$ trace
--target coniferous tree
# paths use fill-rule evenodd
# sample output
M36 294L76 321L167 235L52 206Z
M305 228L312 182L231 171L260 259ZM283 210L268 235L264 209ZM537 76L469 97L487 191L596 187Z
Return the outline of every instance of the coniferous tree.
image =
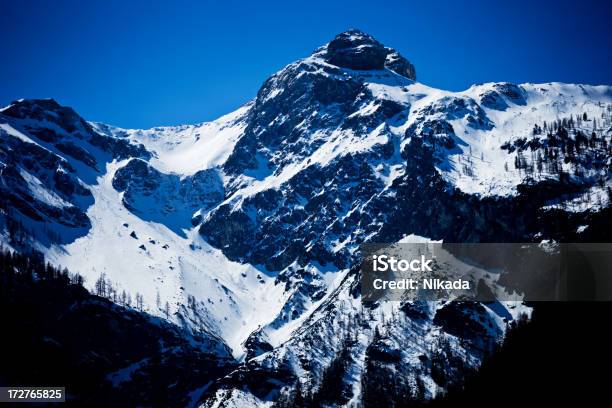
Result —
M96 295L103 297L106 297L107 291L107 287L106 276L104 271L96 281L95 284L95 291Z
M143 295L139 293L137 293L135 297L135 301L136 303L135 305L137 310L142 312L143 310L144 312L144 302Z
M164 307L164 312L166 319L169 319L170 311L170 307L168 301L166 301Z

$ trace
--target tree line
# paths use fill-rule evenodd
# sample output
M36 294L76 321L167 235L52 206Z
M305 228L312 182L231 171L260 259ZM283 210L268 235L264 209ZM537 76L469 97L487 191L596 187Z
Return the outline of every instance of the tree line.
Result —
M15 283L27 284L42 281L63 286L74 285L84 287L85 280L82 275L70 272L67 268L57 267L46 261L42 253L37 251L23 252L12 251L0 244L0 287L7 290ZM103 272L94 285L94 294L107 299L122 306L132 308L140 312L146 312L148 309L142 294L137 293L134 297L123 289L120 293ZM156 308L169 320L171 314L169 302L162 303L158 292Z

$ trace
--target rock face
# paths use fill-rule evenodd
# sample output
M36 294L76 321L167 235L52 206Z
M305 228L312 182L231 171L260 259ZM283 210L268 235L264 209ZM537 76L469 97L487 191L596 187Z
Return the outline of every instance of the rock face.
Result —
M91 131L91 126L76 113L72 108L62 106L53 99L33 99L31 100L20 100L12 102L7 108L3 110L2 114L6 116L18 119L27 119L54 124L69 133L78 133L82 138ZM52 133L49 131L50 136L52 139Z
M415 68L397 52L360 31L351 30L266 79L253 101L215 122L135 131L87 122L53 101L18 101L0 112L0 238L14 248L28 244L42 248L52 261L87 275L88 282L95 282L103 269L116 287L140 293L150 311L191 331L218 334L240 361L240 368L206 387L199 401L209 407L227 403L253 407L274 399L291 407L299 389L313 397L313 404L348 406L357 402L373 407L384 388L388 404L432 398L463 379L503 336L508 322L530 311L520 304L419 303L367 304L361 301L359 279L360 243L428 239L456 242L519 242L605 240L612 225L610 202L612 88L561 84L481 84L457 93L434 89L416 82ZM390 389L386 378L398 378Z
M506 98L516 105L526 105L526 98L525 91L519 86L509 83L498 83L500 84L495 84L489 89L484 92L479 96L482 106L495 110L504 111L509 107L504 98Z
M371 36L358 30L353 29L342 33L338 35L326 46L325 53L325 61L335 66L357 70L380 70L387 68L396 73L412 80L416 80L416 73L413 65L396 51L383 45Z
M159 222L172 228L180 234L181 228L190 228L191 219L198 210L206 210L223 200L224 192L222 183L217 173L212 170L203 170L182 179L178 175L164 174L157 170L141 159L132 159L123 167L116 172L112 180L113 187L118 191L123 192L122 202L125 207L143 219Z
M371 37L357 30L352 30L340 34L327 45L326 61L336 66L359 70L380 70L384 68L387 54L387 49L380 43Z
M1 224L12 230L19 230L47 246L55 243L64 244L86 234L91 226L91 222L85 212L95 202L89 186L101 172L105 163L111 160L126 157L150 158L150 154L140 145L97 133L89 123L83 119L71 108L62 106L52 99L17 100L0 112L0 159L1 177L0 190L2 196L0 202L5 213ZM25 239L10 239L15 247L33 244ZM22 216L26 217L25 224ZM13 237L17 234L8 234Z
M2 181L0 185L0 206L6 213L6 224L21 229L15 216L20 213L25 215L36 223L52 225L57 223L58 229L66 228L76 231L87 229L91 224L85 213L86 207L94 202L90 190L80 182L75 167L69 162L37 144L24 142L21 138L11 134L4 128L0 128L0 176ZM37 230L38 239L45 242L57 238L51 229L45 231Z
M417 80L415 67L405 58L396 51L388 48L389 52L386 57L385 63L385 67L398 74L412 80Z

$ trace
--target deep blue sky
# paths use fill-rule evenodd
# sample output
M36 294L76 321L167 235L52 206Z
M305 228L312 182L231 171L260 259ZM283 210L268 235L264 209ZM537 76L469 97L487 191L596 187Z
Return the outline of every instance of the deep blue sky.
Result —
M465 89L473 83L491 81L538 82L556 81L597 84L612 84L612 4L609 0L551 1L370 1L232 1L164 2L123 0L117 1L29 1L0 0L0 106L18 98L51 97L74 108L85 118L126 127L141 127L198 122L215 118L236 108L253 97L261 84L268 76L292 61L308 55L339 32L351 27L359 28L399 51L415 64L419 81L437 87L454 90Z

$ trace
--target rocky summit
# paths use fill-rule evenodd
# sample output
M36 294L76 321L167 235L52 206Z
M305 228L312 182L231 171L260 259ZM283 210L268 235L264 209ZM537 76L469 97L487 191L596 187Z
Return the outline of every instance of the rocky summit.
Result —
M335 66L357 70L381 70L387 68L400 75L412 80L416 80L416 72L414 66L396 51L385 46L369 35L359 30L353 29L337 35L332 41L327 44L321 52L324 56L325 61Z

